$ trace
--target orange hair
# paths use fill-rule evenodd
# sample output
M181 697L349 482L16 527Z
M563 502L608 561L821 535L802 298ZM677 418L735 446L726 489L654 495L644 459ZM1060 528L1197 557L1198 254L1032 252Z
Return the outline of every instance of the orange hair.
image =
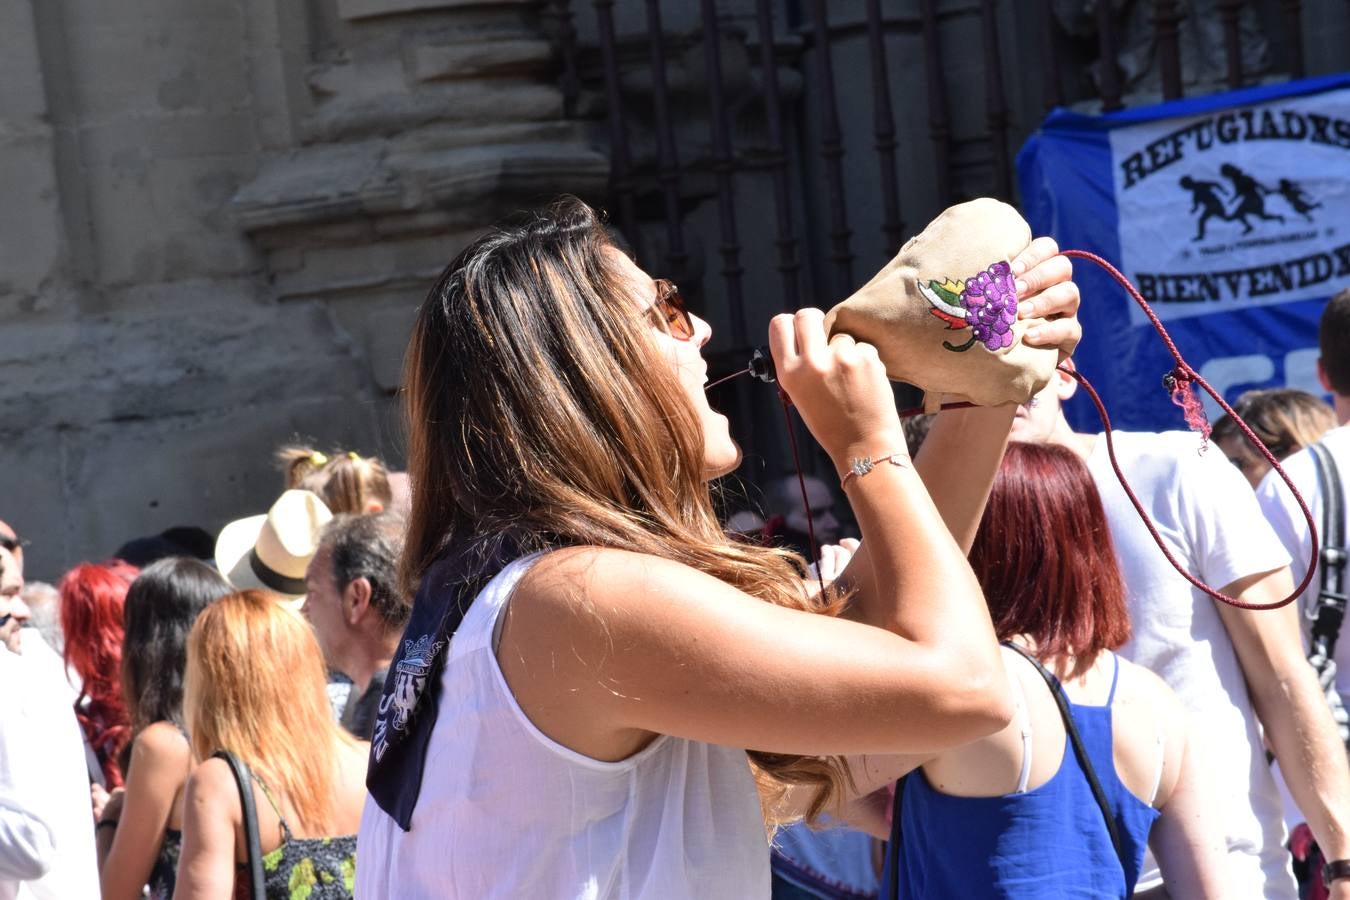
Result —
M203 760L226 748L247 763L271 792L288 798L305 829L328 835L336 828L334 795L337 783L335 749L340 742L354 743L335 721L326 691L326 670L322 653L310 627L300 616L259 591L251 590L228 595L207 607L197 618L188 639L184 713L194 753Z

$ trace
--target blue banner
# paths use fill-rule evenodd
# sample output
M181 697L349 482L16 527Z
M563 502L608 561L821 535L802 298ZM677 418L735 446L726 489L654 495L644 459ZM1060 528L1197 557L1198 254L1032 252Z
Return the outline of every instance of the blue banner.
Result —
M1097 117L1056 109L1020 151L1017 163L1024 213L1035 233L1054 235L1062 248L1094 251L1115 265L1142 291L1189 363L1231 402L1244 389L1285 385L1324 395L1316 375L1318 318L1327 299L1350 284L1350 73L1187 99ZM1147 431L1183 426L1160 382L1175 364L1140 309L1109 276L1088 261L1075 260L1075 279L1084 293L1080 315L1086 333L1074 360L1102 394L1115 426ZM1075 428L1097 430L1096 412L1084 401L1065 409ZM1205 397L1212 418L1217 408Z

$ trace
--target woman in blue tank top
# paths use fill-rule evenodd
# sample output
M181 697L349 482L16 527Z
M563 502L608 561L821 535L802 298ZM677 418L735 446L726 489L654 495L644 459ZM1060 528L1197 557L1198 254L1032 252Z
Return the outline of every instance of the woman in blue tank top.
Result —
M1123 587L1101 503L1085 465L1063 447L1012 444L997 477L970 557L1000 638L1005 642L1005 659L1016 711L1007 729L942 754L909 759L910 771L899 784L901 811L883 884L905 899L958 897L1007 898L1077 897L1126 898L1132 893L1147 844L1152 843L1172 897L1224 897L1222 830L1214 824L1212 790L1203 777L1203 761L1190 754L1184 710L1171 690L1156 676L1110 652L1127 641L1130 631ZM1104 810L1072 745L1050 687L1032 659L1049 671L1056 690L1063 692L1106 806ZM1107 829L1107 811L1115 828L1119 851Z

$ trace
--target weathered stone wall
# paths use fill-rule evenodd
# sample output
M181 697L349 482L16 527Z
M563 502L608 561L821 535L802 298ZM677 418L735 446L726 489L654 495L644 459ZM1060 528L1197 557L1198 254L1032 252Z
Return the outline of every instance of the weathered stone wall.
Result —
M280 487L270 451L296 435L402 460L393 393L410 318L430 278L481 228L507 211L565 190L602 200L608 171L595 4L572 0L584 82L577 119L564 119L553 45L556 3L534 0L15 0L0 6L0 515L35 542L27 558L34 577L53 577L75 560L105 556L127 538L190 522L209 528L265 509ZM656 155L645 3L614 3L646 256L655 270L691 284L717 332L710 354L734 355L715 199L698 3L662 2L672 103L680 154L685 271L668 267ZM759 329L781 306L752 0L720 0L726 89L740 171L736 186L747 322ZM775 11L804 300L825 305L835 293L830 273L814 61L802 4L779 1ZM862 1L829 3L856 280L884 261ZM937 211L918 3L883 3L898 143L902 214L910 234ZM979 5L970 0L941 0L957 194L982 193L992 185L982 68L959 48L978 45ZM998 4L1013 146L1036 124L1043 34L1038 17L1007 0ZM1350 23L1340 0L1303 3L1304 53L1310 75L1343 67ZM752 481L783 466L776 409L770 401L745 416L765 436L745 471ZM1271 73L1282 72L1281 3L1256 0L1254 7L1272 37Z
M507 209L565 189L593 197L604 185L608 162L581 125L562 120L553 59L533 2L441 0L198 0L190 5L162 0L22 0L0 6L0 381L0 514L34 542L28 553L30 576L51 578L75 560L107 556L125 539L182 523L215 529L230 519L265 510L281 486L269 456L279 443L298 436L402 460L393 397L407 327L429 280L463 244Z

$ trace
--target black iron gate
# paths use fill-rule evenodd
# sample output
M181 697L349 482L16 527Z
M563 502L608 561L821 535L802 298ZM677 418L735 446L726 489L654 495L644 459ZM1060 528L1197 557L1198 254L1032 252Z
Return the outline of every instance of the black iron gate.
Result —
M550 0L561 65L560 79L569 116L593 121L612 158L608 210L647 270L678 280L697 309L714 323L715 337L708 356L725 372L744 364L771 314L809 304L829 307L885 263L905 239L950 203L984 194L1015 202L1013 150L1049 109L1066 104L1103 111L1273 78L1304 75L1303 4L1297 0L791 0L594 0L590 3ZM714 399L736 410L737 435L751 453L744 475L757 483L786 466L781 448L756 446L755 435L781 433L769 392L740 382ZM1336 0L1337 27L1344 29L1350 3ZM1197 47L1219 62L1204 70Z

